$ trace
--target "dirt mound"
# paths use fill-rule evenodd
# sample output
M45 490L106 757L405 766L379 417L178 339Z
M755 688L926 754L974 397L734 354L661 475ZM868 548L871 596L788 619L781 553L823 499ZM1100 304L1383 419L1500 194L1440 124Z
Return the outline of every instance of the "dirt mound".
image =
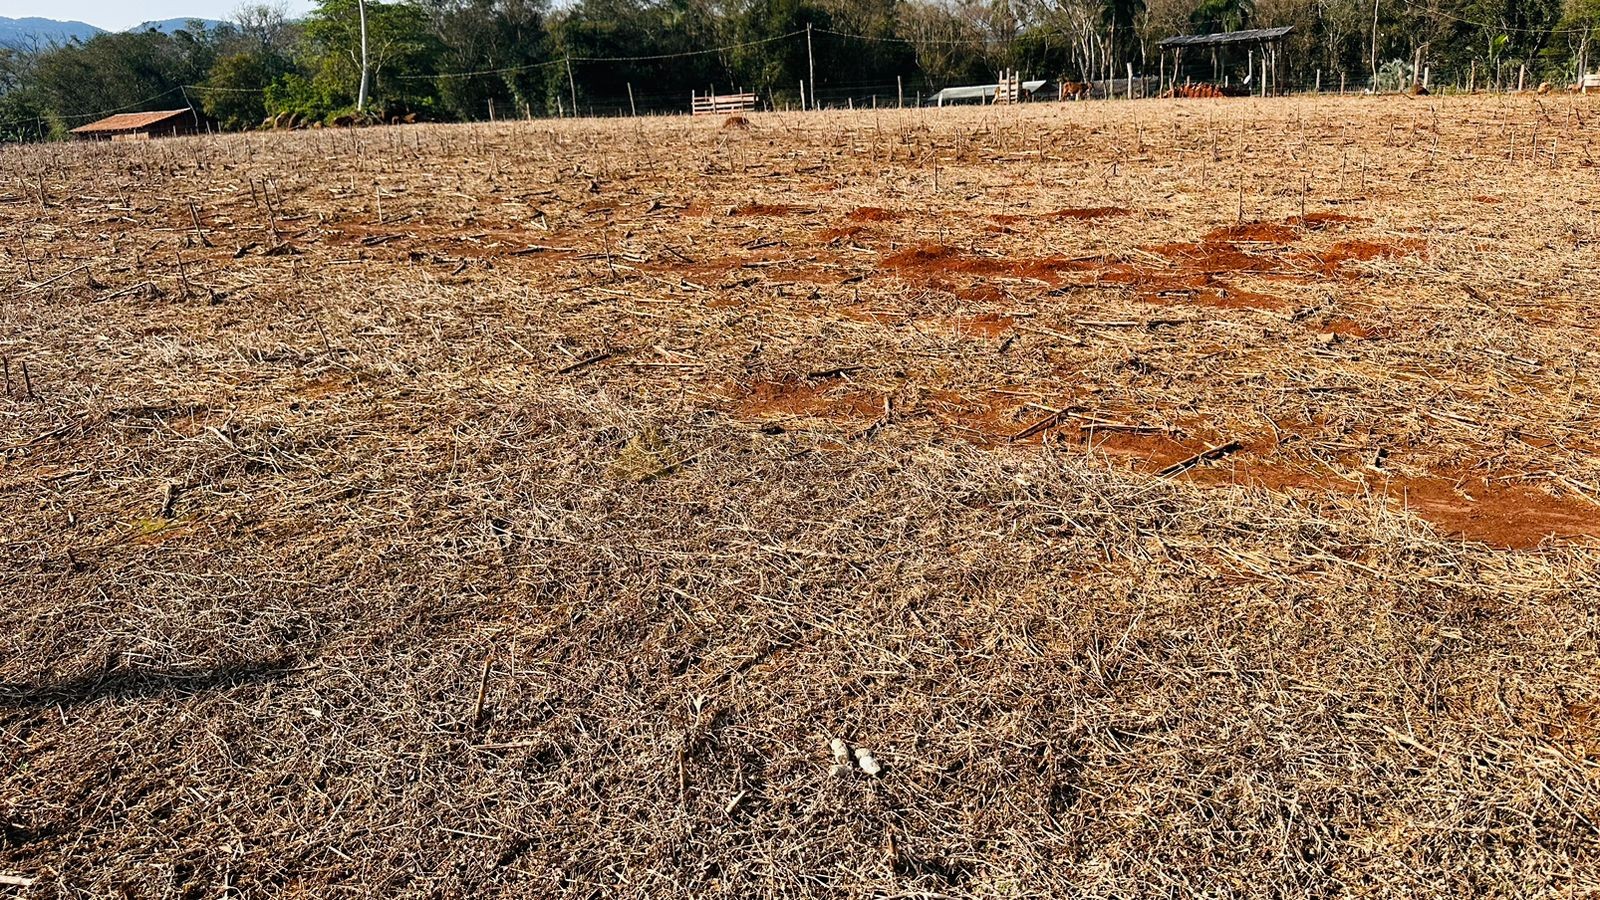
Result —
M885 257L879 262L883 268L918 274L963 274L975 276L1008 276L1018 278L1031 278L1048 282L1056 281L1060 273L1068 271L1088 271L1094 267L1090 261L1056 257L1025 257L1009 258L971 255L945 245L929 244L901 251Z

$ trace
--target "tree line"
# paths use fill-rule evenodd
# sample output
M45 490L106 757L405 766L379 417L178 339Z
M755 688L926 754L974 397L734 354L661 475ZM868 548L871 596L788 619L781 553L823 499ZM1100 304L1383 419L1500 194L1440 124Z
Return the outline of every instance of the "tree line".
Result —
M582 0L554 7L548 0L371 0L365 4L371 97L364 109L356 109L361 60L359 0L320 0L310 15L294 21L275 5L247 4L225 25L208 27L198 22L174 32L108 33L62 46L0 50L0 140L44 140L109 111L174 108L192 104L220 130L248 129L270 122L333 122L345 117L409 117L445 121L593 113L683 111L690 91L750 89L775 106L799 103L802 83L824 105L925 95L945 85L990 81L1003 68L1031 77L1088 81L1126 73L1155 74L1159 41L1168 35L1294 25L1283 57L1291 83L1309 84L1312 72L1363 89L1390 74L1482 72L1478 84L1505 83L1509 72L1564 83L1590 68L1590 49L1600 31L1600 0Z

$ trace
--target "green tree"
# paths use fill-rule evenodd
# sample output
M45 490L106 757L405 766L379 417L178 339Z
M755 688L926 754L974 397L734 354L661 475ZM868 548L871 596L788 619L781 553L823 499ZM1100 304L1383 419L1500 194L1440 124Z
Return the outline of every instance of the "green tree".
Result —
M370 73L369 106L383 116L434 109L437 102L431 77L436 74L440 48L423 8L412 3L384 3L368 1L366 7ZM310 90L289 92L284 89L293 82L285 82L270 97L280 100L292 92L298 102L316 105L301 112L326 116L353 107L360 78L361 40L357 0L319 0L319 6L305 21L304 65L310 72Z
M87 42L58 48L39 56L34 71L34 85L61 117L73 126L113 111L174 108L184 105L183 86L203 81L215 59L221 33L201 28L180 30L170 35L154 31L101 34Z
M1190 23L1200 32L1221 32L1241 30L1251 23L1254 12L1254 0L1201 0L1190 15Z
M454 118L471 119L485 116L491 102L505 115L517 115L543 105L540 90L545 74L538 70L549 58L549 42L546 28L549 11L548 0L426 0L424 6L440 49L439 66L447 73L481 72L485 74L441 77L435 82L442 109Z

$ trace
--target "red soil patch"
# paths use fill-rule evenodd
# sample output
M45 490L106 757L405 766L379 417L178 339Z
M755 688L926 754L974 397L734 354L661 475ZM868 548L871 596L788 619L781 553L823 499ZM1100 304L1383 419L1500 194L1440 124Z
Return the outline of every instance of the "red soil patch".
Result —
M1012 413L1016 403L996 403L968 398L950 390L932 390L924 396L919 412L957 430L959 436L980 446L994 448L1008 443L1007 437L1019 428Z
M1199 446L1187 446L1170 435L1158 433L1144 433L1080 428L1080 434L1086 447L1110 455L1131 458L1136 461L1136 468L1147 473L1153 473L1189 458L1207 448Z
M1219 284L1214 290L1203 291L1193 295L1192 299L1196 304L1228 309L1254 309L1285 310L1291 307L1287 301L1273 295L1255 292L1231 286Z
M1082 271L1092 267L1083 261L1058 258L1034 258L1008 259L968 256L953 248L941 245L925 245L885 256L880 263L885 268L928 274L941 274L956 273L980 276L1007 276L1033 278L1053 283L1061 271Z
M1472 200L1478 203L1485 204L1498 204L1503 202L1501 198L1487 195L1480 195L1472 197Z
M861 222L889 222L898 220L903 217L901 213L875 207L859 207L846 216L851 220Z
M1351 495L1378 493L1429 522L1446 535L1485 544L1500 549L1533 549L1549 538L1600 537L1600 508L1581 500L1553 496L1529 485L1495 484L1478 477L1455 479L1435 475L1377 480L1354 481L1329 473L1321 477L1304 469L1260 460L1260 455L1272 452L1270 439L1247 441L1244 449L1221 462L1192 469L1181 477L1204 484L1238 484L1280 492L1297 489ZM1150 458L1152 466L1171 465L1165 454Z
M992 304L1004 302L1008 299L1007 295L992 284L979 282L969 286L949 285L946 289L951 293L963 300L975 303Z
M1263 255L1246 252L1225 241L1205 241L1198 243L1177 243L1151 246L1142 248L1148 252L1171 259L1185 272L1209 274L1299 275L1294 270L1286 270L1285 262L1304 263L1306 256L1300 253Z
M1014 323L1012 318L997 314L990 313L966 318L956 319L953 323L957 331L969 335L993 339L1009 330Z
M852 226L846 226L824 229L817 236L826 243L834 243L855 237L866 231L865 226L856 225Z
M748 203L735 208L732 214L738 216L758 216L773 217L793 215L814 212L814 209L786 204L770 204Z
M828 384L813 384L797 378L774 382L759 382L735 391L736 408L739 414L755 418L768 418L804 416L849 421L875 418L882 410L882 400L861 391L839 389Z
M1243 448L1222 460L1197 466L1176 477L1203 485L1240 485L1280 492L1303 490L1351 496L1379 494L1436 526L1444 534L1502 549L1532 549L1551 538L1600 538L1600 508L1579 499L1553 496L1531 485L1494 482L1475 476L1449 477L1442 473L1388 478L1369 473L1357 478L1270 460L1277 446L1272 437L1242 437ZM882 398L841 385L813 384L797 378L762 383L733 391L737 414L753 418L816 417L843 423L867 424L882 416ZM1067 418L1059 430L1047 431L1022 443L1035 443L1052 433L1072 439L1097 452L1128 460L1134 469L1151 475L1207 449L1211 444L1168 434L1093 428ZM919 412L957 430L961 436L987 447L1010 445L1009 436L1024 428L1009 406L967 399L948 391L930 391ZM986 315L956 321L959 329L994 338L1012 323L1004 316Z
M1349 261L1368 261L1381 258L1398 258L1422 253L1426 246L1425 241L1418 239L1405 239L1392 243L1384 243L1361 240L1340 241L1319 256L1326 266L1337 266L1341 263Z
M1389 486L1387 492L1421 517L1432 522L1449 534L1507 549L1529 549L1537 546L1548 537L1600 537L1600 508L1579 500L1553 496L1532 486L1515 484L1494 484L1474 477L1460 481L1431 477L1405 480Z

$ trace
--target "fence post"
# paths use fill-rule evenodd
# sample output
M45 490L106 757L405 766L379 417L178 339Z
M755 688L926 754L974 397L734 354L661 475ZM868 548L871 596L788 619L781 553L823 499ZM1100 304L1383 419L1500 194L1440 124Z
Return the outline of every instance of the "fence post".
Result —
M630 107L630 114L635 117L637 116L636 106L632 89L631 82L627 82L627 90Z
M902 77L897 74L897 103L898 107L903 108L904 104L903 87Z
M1130 62L1126 64L1127 76L1127 98L1130 100L1134 99L1133 94L1133 66Z
M1319 67L1316 71L1315 93L1320 94L1321 90L1322 71Z

